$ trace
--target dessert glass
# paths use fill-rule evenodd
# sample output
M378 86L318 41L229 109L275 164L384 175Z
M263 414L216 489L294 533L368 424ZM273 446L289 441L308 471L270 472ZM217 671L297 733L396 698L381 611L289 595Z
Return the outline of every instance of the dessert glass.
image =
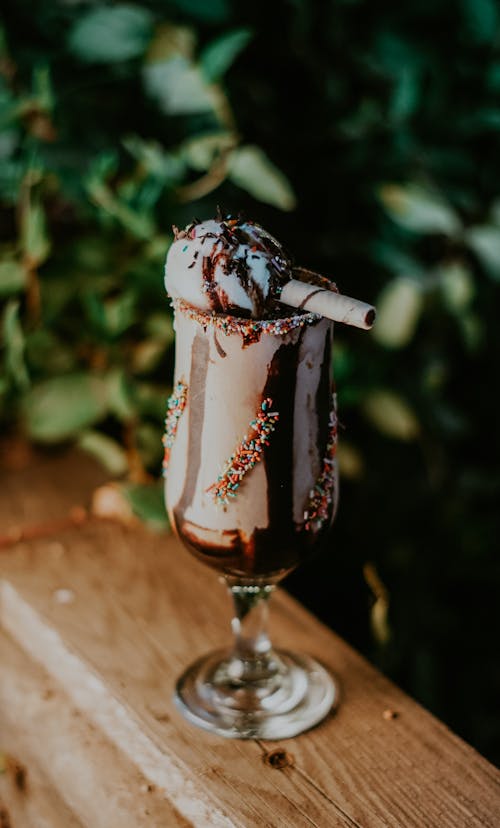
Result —
M199 311L180 301L175 302L176 350L174 389L168 405L165 438L165 496L171 524L184 546L200 560L217 570L226 582L234 602L233 647L205 655L188 668L177 683L176 702L188 721L225 737L279 739L294 736L323 719L338 699L338 687L328 672L310 657L272 648L267 632L268 600L279 581L313 551L331 527L337 501L336 447L336 420L331 370L333 323L316 315L299 312L287 318L253 320Z

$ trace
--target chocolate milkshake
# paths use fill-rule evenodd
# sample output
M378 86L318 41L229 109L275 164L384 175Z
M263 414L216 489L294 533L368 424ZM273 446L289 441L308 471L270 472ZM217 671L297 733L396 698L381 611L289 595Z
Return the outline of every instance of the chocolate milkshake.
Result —
M165 490L171 524L183 542L203 561L231 576L270 583L295 567L316 545L331 524L338 494L335 457L336 420L331 373L332 321L305 311L286 312L277 300L281 287L293 277L290 259L275 239L256 224L229 219L195 224L178 233L167 258L166 285L174 303L176 336L175 382L166 423Z
M331 370L333 319L367 329L373 322L375 312L371 305L338 293L331 281L294 266L278 241L257 224L219 215L214 221L195 222L180 232L174 227L175 238L166 260L165 283L175 310L176 352L174 389L168 404L164 441L165 494L171 522L182 543L200 559L222 572L232 596L234 645L229 649L207 654L188 667L177 682L175 701L186 718L195 725L229 738L281 739L296 735L322 720L338 699L338 685L328 671L311 656L273 649L266 628L268 598L281 578L300 563L329 529L337 503L336 439L337 425Z

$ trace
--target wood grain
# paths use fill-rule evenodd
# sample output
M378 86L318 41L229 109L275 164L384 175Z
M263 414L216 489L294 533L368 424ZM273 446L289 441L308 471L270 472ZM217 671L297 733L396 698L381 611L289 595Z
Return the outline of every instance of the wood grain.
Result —
M252 826L320 826L473 828L500 824L500 773L380 674L282 590L273 601L272 634L277 645L311 652L340 677L343 693L341 708L318 728L281 744L226 741L192 728L179 716L172 702L173 685L182 668L199 654L228 642L229 602L215 575L192 559L173 538L96 522L51 538L23 544L0 556L0 623L26 654L26 663L46 674L95 735L116 755L129 775L140 774L169 800L171 810L184 824ZM39 463L37 469L10 474L0 502L0 523L60 515L76 503L88 501L93 485L102 482L102 473L76 454ZM82 767L96 755L100 774L92 784L106 788L110 764L90 741L89 753L78 760ZM278 746L294 756L294 765L280 771L265 764L262 756ZM59 603L60 589L73 598L69 603ZM64 784L71 788L72 770L67 771ZM397 712L395 719L383 717L386 710Z
M28 818L38 826L70 828L74 826L91 825L95 828L107 828L119 824L121 828L161 828L167 823L174 828L184 828L187 824L132 763L127 762L117 749L71 704L51 677L23 653L5 634L0 632L0 655L3 672L0 687L0 729L2 750L8 757L15 757L26 777L25 785L16 786L11 778L11 797L4 791L5 802L11 810L13 826L29 824ZM14 818L22 803L23 821ZM5 773L5 784L13 774Z

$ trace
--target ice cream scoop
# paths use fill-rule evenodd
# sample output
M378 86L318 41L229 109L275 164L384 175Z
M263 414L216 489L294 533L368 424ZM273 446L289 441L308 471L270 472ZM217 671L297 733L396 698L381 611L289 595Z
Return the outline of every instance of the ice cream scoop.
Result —
M339 294L335 286L327 280L301 268L293 268L291 259L276 239L255 222L229 217L199 222L194 222L181 231L174 227L174 240L169 250L165 268L165 286L172 299L180 300L200 310L258 319L276 315L277 303L319 314L330 319L366 329L370 329L375 318L375 309L367 303Z
M237 219L228 218L224 220L211 220L191 224L182 232L174 228L175 239L169 250L165 271L165 286L172 299L181 299L199 309L257 318L263 317L273 300L279 294L281 289L292 277L291 261L279 243L270 234L257 224Z

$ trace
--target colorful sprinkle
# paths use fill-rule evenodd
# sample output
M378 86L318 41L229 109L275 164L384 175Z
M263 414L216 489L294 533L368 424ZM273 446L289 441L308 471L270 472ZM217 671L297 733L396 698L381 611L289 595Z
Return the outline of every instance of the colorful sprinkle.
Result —
M235 498L242 479L263 457L264 446L269 445L269 436L274 430L279 417L278 412L271 411L272 399L267 397L262 403L260 410L249 425L249 434L245 436L234 453L225 464L224 470L215 483L206 490L212 494L214 502L221 505L228 505L231 499Z
M331 505L334 497L335 475L335 459L337 443L337 431L336 400L334 394L329 422L329 435L322 470L314 486L309 495L309 502L304 514L304 528L308 531L319 531L325 521L329 519Z
M297 328L317 324L322 317L314 313L298 313L294 316L261 320L247 319L206 311L202 311L180 300L173 300L172 304L175 310L183 312L190 318L196 321L205 329L211 325L228 335L236 333L242 337L244 348L260 339L262 333L279 336L284 335Z
M162 440L164 448L163 473L165 476L167 470L170 457L170 453L176 437L179 421L186 406L187 400L187 385L181 380L176 384L174 389L167 402L167 412L165 420L165 432Z

